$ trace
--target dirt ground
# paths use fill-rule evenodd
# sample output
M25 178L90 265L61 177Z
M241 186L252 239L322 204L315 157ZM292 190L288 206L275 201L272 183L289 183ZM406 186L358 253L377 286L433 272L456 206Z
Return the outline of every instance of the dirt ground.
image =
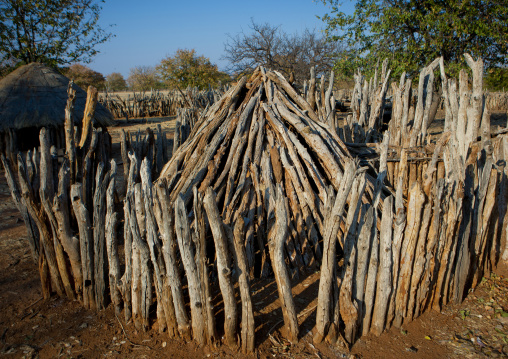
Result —
M55 296L45 302L42 298L36 263L32 260L26 237L26 231L20 215L12 201L2 169L0 179L0 357L9 358L240 358L245 356L224 346L199 348L193 343L185 343L175 339L169 339L167 333L159 333L156 322L149 332L137 332L132 323L125 323L123 319L115 316L112 305L100 313L83 309L79 303L59 298ZM314 325L319 273L307 273L294 280L293 289L300 327L300 342L293 346L281 337L282 318L275 282L256 280L251 283L255 310L257 352L251 358L287 357L292 358L459 358L508 357L508 272L506 267L498 267L495 273L483 279L478 288L459 305L449 305L440 312L431 311L400 329L394 328L378 337L370 335L360 338L350 350L324 344L312 345L312 329ZM139 128L143 131L149 124L153 129L159 122L170 137L174 121L157 120L121 122L121 126L112 130L115 153L119 152L118 142L120 129L135 131ZM216 311L220 319L221 312L220 297L216 296Z

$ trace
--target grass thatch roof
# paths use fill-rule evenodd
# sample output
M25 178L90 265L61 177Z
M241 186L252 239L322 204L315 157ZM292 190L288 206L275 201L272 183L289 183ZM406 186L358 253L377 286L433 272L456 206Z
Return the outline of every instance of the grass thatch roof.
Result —
M23 66L12 72L0 81L0 132L9 128L16 129L47 126L54 127L64 125L65 110L67 99L67 88L70 80L53 69L39 63L32 63ZM74 116L76 123L80 123L83 117L86 101L87 92L75 85L76 97L74 109ZM97 104L94 121L97 125L108 126L114 124L112 115L103 105Z

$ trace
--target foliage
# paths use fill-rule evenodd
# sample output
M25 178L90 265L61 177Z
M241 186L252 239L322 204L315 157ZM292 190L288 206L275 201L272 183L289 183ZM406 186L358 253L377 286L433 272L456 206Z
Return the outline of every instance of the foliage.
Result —
M508 91L508 67L496 68L492 68L488 70L485 79L485 86L488 90L493 91Z
M9 60L21 61L22 63L41 62L54 67L77 62L89 63L92 57L98 53L96 46L108 40L112 35L97 25L101 7L95 0L0 0L0 61Z
M138 66L131 69L127 82L131 90L136 91L149 91L153 89L158 89L162 88L162 83L158 74L155 68L150 66Z
M331 70L336 59L332 56L341 50L337 42L327 42L325 38L307 29L301 34L287 34L278 27L268 24L256 24L253 20L250 26L251 32L247 34L242 31L234 36L228 35L228 40L225 44L225 54L224 59L229 61L230 65L229 70L236 73L248 73L253 71L258 65L281 72L288 78L293 72L296 82L301 84L304 80L309 78L310 67L315 66L318 75Z
M328 38L333 41L346 42L350 48L341 54L336 66L340 72L350 76L357 68L364 69L373 68L377 59L389 58L391 67L395 76L400 75L404 70L414 75L417 71L437 57L442 56L451 72L456 75L459 68L464 67L463 55L466 51L474 57L483 57L486 68L507 63L508 39L508 7L503 1L489 0L358 0L355 5L355 11L351 16L340 11L340 0L321 0L331 6L331 13L325 15L322 19L327 25L326 32Z
M127 83L122 74L117 72L114 72L108 75L107 75L106 79L105 86L108 91L122 91L127 89Z
M211 63L209 59L204 56L197 56L195 50L178 49L173 57L165 57L157 68L162 79L168 87L173 88L180 87L178 88L196 87L201 90L208 89L209 86L216 87L227 82L230 80L228 75L218 70L217 65Z
M74 64L69 67L62 69L63 74L70 79L74 81L75 84L79 86L86 91L88 86L92 86L98 89L104 88L105 82L104 76L100 73L93 70L86 66L79 64Z
M18 67L22 65L21 63L18 63L12 59L2 59L2 54L0 51L0 79L4 78L7 75Z

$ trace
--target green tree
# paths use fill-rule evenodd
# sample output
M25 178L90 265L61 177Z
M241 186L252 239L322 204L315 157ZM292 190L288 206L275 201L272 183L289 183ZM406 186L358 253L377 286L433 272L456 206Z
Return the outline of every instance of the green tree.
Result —
M160 80L159 76L155 68L150 66L138 66L131 69L127 82L131 90L136 91L148 91L154 89L158 89L162 88L162 84Z
M485 79L485 86L488 90L493 91L508 91L508 67L504 67L500 68L498 67L496 68L492 68L488 70Z
M122 74L117 72L115 72L108 75L107 74L105 86L108 91L122 91L127 89L127 84Z
M218 70L217 65L211 63L209 59L204 56L197 56L195 50L178 49L174 56L163 59L157 69L162 79L168 87L172 88L181 87L179 88L196 87L202 90L206 89L210 86L215 87L230 81L230 79L228 75Z
M104 88L105 82L104 76L100 73L93 70L86 66L79 64L74 64L69 67L62 70L62 73L68 78L73 80L75 84L81 87L82 89L87 90L88 86L92 86L100 90Z
M331 6L331 12L321 19L327 24L326 33L330 40L346 42L349 46L347 50L341 53L336 66L339 71L349 76L358 68L372 68L377 60L390 59L390 65L396 75L405 70L413 74L437 57L443 56L448 68L455 73L464 65L463 55L466 51L474 56L483 58L486 68L507 63L508 40L508 8L506 1L486 0L358 0L355 5L355 11L351 16L340 11L340 0L321 0Z
M97 25L103 0L98 3L94 0L0 0L0 61L7 60L16 60L23 63L42 62L54 67L77 62L88 63L98 52L96 45L103 43L113 35Z

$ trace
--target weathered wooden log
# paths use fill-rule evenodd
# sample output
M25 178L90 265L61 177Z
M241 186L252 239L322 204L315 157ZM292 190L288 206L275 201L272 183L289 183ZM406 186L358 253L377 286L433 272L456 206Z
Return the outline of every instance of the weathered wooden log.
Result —
M146 221L146 240L149 248L152 265L154 272L154 278L158 309L158 325L160 333L167 328L170 339L176 336L177 330L175 311L171 292L165 290L166 279L165 281L166 274L161 245L158 238L158 232L153 208L154 208L150 162L148 158L145 158L142 163L141 168L142 191L144 202Z
M72 115L73 113L75 98L76 94L73 88L73 81L70 81L68 88L68 97L67 104L65 110L65 120L64 129L65 127L66 156L69 162L70 176L70 183L75 183L77 170L76 149L74 139L74 119Z
M60 169L58 191L53 200L53 210L58 226L58 233L59 239L62 244L64 249L68 256L72 270L73 275L74 287L75 292L79 300L82 300L83 286L83 279L79 238L75 237L72 232L71 223L70 202L69 198L71 174L67 161L64 161Z
M156 157L156 172L159 173L161 172L166 160L165 159L166 153L165 146L165 142L166 138L165 134L162 130L161 124L157 124Z
M467 115L469 120L472 125L472 139L476 140L480 131L480 128L482 116L482 111L484 106L483 85L483 77L484 67L483 62L481 58L475 61L470 54L465 53L464 55L466 62L471 69L473 74L472 103Z
M253 309L250 290L248 263L245 251L244 242L245 233L244 232L244 228L245 224L242 217L240 217L235 221L234 234L234 252L233 257L235 261L238 272L238 280L241 297L242 306L241 327L241 345L243 353L250 353L254 352L255 336L255 326Z
M310 69L310 76L309 88L306 99L312 109L315 107L315 101L316 83L315 72L315 68L313 65Z
M84 204L86 208L92 211L93 205L93 198L95 179L95 171L96 167L93 160L94 156L94 152L96 151L99 141L99 136L100 136L98 131L93 130L92 133L90 143L84 159L82 168L78 175L82 176L82 192L83 190L82 199Z
M144 237L141 233L137 219L140 215L142 202L141 196L141 184L137 183L134 187L134 193L125 203L129 214L129 223L132 236L132 316L133 321L137 329L147 331L149 327L149 311L152 300L152 275L150 265L150 256L149 249Z
M360 196L362 196L365 186L365 174L363 173L361 177L356 177L354 181L350 199L350 205L345 225L345 237L343 241L344 261L339 273L337 280L340 286L339 298L336 302L335 313L340 312L340 317L345 325L345 340L350 344L354 343L357 330L359 313L360 313L359 304L354 296L353 289L353 283L354 271L356 266L357 246L357 226L361 208ZM333 331L337 331L340 325L337 314L335 314ZM336 340L338 345L343 339L339 336ZM360 228L363 224L363 220L360 220Z
M82 195L82 186L79 182L71 186L71 199L74 213L75 213L78 224L81 261L83 277L83 303L85 308L96 309L94 292L93 251L93 237L90 214L88 210L85 206L81 197Z
M121 279L120 291L121 291L124 301L124 312L125 320L130 321L132 314L132 281L133 257L132 234L130 224L131 219L130 214L130 204L128 204L134 194L134 186L136 174L137 162L136 156L132 155L131 158L126 185L126 195L124 199L124 204L123 208L124 216L124 247L125 269ZM123 170L126 170L125 165Z
M193 336L200 346L206 344L205 327L205 317L203 312L202 291L193 251L191 245L191 234L184 203L182 196L179 196L175 204L175 225L178 242L183 264L186 272L187 281L189 288L189 292L191 312L191 321Z
M51 237L60 275L67 297L71 299L76 298L72 287L70 275L68 271L67 264L63 247L59 239L57 222L52 207L52 202L54 195L54 190L57 185L56 179L58 176L57 169L56 150L54 146L50 146L49 139L49 133L43 128L40 135L41 147L41 153L46 153L46 155L41 157L40 166L47 169L41 172L41 182L39 191L41 206L41 211L44 211L51 230Z
M96 103L97 105L98 94L97 89L92 86L89 86L87 92L87 98L85 108L82 125L81 138L79 144L79 148L83 148L85 144L92 125L92 119L95 113Z
M206 246L206 239L205 241L206 230L204 217L203 200L201 193L199 193L196 187L193 188L194 196L194 202L193 209L195 217L194 234L193 238L196 250L195 258L202 291L202 302L204 306L205 316L204 314L205 324L205 329L208 343L213 344L217 339L215 319L213 312L212 296L210 290L209 277L207 265Z
M94 289L96 309L99 310L105 309L106 305L107 272L107 257L106 248L105 227L106 205L105 197L106 197L107 186L109 185L110 173L104 174L105 170L105 165L101 162L97 165L95 191L93 201L93 229L94 271Z
M130 165L129 161L128 152L129 145L127 141L127 136L125 132L126 131L122 129L121 134L120 145L121 143L121 152L123 168L124 184L126 188L127 186L129 175Z
M443 179L438 179L432 194L432 199L433 205L431 222L427 237L426 250L426 255L425 271L423 275L422 282L418 289L418 294L415 312L415 317L416 317L425 310L425 305L429 297L431 286L431 278L435 267L436 251L438 245L439 233L439 224L442 219L441 214L442 198L445 184Z
M324 247L324 251L323 261L321 267L321 275L319 284L318 301L316 317L316 331L314 335L314 341L318 343L322 341L326 335L330 321L330 302L332 290L332 284L334 281L332 277L336 253L336 240L339 228L339 224L345 207L347 198L355 176L356 164L353 160L347 163L341 186L337 194L332 211L329 215L325 225Z
M236 299L235 300L234 291L231 279L230 262L230 258L225 230L224 230L222 221L220 218L216 200L216 196L211 187L206 190L203 201L214 240L217 259L217 268L220 288L223 297L225 318L224 328L226 341L227 345L234 347L238 346L236 335L238 319Z
M424 194L419 183L415 182L410 190L408 208L406 233L401 251L402 255L400 262L401 269L400 269L398 290L396 294L396 314L394 324L396 327L400 327L404 318L407 316L407 310L411 280L411 276L415 255L415 249L420 227L422 207L425 199Z
M32 256L35 262L37 262L40 254L40 248L39 233L37 228L28 211L27 206L19 187L15 180L13 171L11 167L10 160L3 154L1 154L1 158L5 173L5 176L14 202L21 214L28 233L28 241Z
M275 226L273 232L273 236L269 241L269 246L272 265L277 285L285 326L284 335L290 342L294 343L298 342L298 337L299 331L297 318L291 290L291 285L284 259L284 245L288 231L288 209L287 200L284 196L280 184L276 185L276 197L271 199L274 203L273 205L275 213Z
M166 284L170 286L175 310L175 316L177 321L178 329L181 337L186 340L191 340L191 335L189 322L185 307L185 303L183 298L182 287L178 266L176 249L178 245L175 235L174 218L173 211L164 210L171 207L169 200L169 196L164 182L159 182L156 186L157 196L155 214L162 240L163 245L162 249L166 270L168 280Z
M358 317L359 319L363 318L363 314L365 313L364 302L365 283L366 281L369 262L371 242L373 241L374 227L373 223L374 219L374 208L364 203L362 213L365 213L365 218L364 222L360 224L360 231L357 243L357 252L356 271L355 278L352 289L353 295L358 304Z
M397 291L398 291L402 240L405 234L406 220L406 209L403 200L404 185L407 174L407 152L404 150L401 151L401 160L399 164L399 175L397 181L395 200L395 211L392 246L393 269L392 278L392 293L390 299L389 307L386 320L387 326L390 326L395 316L396 300Z
M411 280L407 313L407 320L412 321L415 316L419 314L419 310L414 310L417 306L417 291L421 285L422 277L425 269L426 257L425 257L428 234L432 211L432 203L430 198L427 199L423 209L418 238L417 240L413 268L411 276Z
M383 203L383 210L381 222L379 258L379 270L376 293L376 297L372 319L371 331L376 335L380 335L386 327L386 317L388 309L390 296L392 293L392 263L392 231L393 209L393 196L388 196Z
M118 238L117 234L118 218L118 214L115 210L115 188L116 162L113 158L111 161L111 168L110 181L106 193L106 218L105 222L106 248L108 260L109 276L109 293L114 306L115 306L115 313L118 317L121 312L122 300L120 290L120 263L118 249Z

